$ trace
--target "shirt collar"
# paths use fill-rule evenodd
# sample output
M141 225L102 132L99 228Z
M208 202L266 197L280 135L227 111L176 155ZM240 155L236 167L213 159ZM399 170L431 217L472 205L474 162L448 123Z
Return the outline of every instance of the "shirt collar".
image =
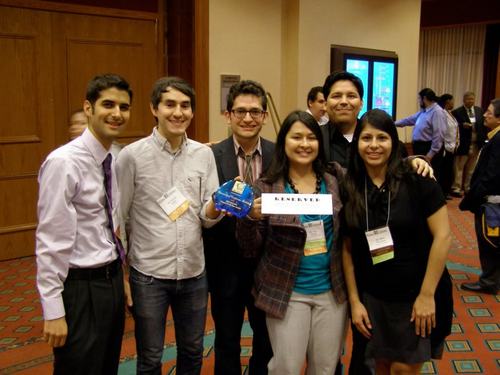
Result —
M254 149L252 150L250 154L253 155L256 153L260 155L262 155L261 142L261 140L259 136L258 141ZM235 136L233 134L233 140L235 148L235 153L238 157L240 148L243 150L239 143L237 141Z
M500 130L500 126L497 126L497 127L489 132L488 132L487 136L490 141Z
M426 108L425 107L425 112L428 112L435 109L436 105L437 106L439 105L436 103L432 103L431 105Z
M101 165L107 156L110 150L105 149L103 145L99 142L92 132L87 128L83 133L80 138L82 142L85 146L90 152L97 163L97 164Z
M329 121L329 119L327 115L325 114L316 122L321 126L326 125ZM310 115L314 117L312 113L309 108L304 111L310 114Z
M153 130L153 136L154 142L158 145L160 149L168 151L170 153L175 153L179 152L182 148L186 146L187 144L188 139L186 135L184 134L182 143L181 144L178 150L174 151L173 152L169 142L165 137L160 134L157 127L156 126Z

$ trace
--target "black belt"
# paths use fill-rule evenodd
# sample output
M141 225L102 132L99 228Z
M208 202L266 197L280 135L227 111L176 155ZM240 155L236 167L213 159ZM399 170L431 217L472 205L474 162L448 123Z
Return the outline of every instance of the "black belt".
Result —
M106 265L96 268L70 268L67 276L66 280L88 280L105 279L109 279L113 277L117 274L120 269L121 265L120 258L117 258L116 260Z
M412 140L412 143L425 144L432 144L432 140L430 141L416 140Z

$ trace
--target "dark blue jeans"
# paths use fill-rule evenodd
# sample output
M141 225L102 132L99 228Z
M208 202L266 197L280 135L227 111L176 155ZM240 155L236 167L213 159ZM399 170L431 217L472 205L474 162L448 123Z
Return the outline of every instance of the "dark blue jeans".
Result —
M131 267L130 272L130 282L134 306L135 334L138 358L137 363L137 374L161 374L161 360L163 352L166 323L166 318L169 307L172 309L177 347L177 353L176 374L181 375L200 374L202 365L203 345L203 340L206 317L208 293L207 281L204 273L197 277L183 280L158 279L141 273Z

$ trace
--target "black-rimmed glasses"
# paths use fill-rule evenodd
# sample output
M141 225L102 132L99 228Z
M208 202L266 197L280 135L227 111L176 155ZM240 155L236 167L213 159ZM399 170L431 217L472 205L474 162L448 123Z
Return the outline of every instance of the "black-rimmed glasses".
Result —
M260 109L252 109L248 110L241 108L236 108L238 109L234 109L231 111L236 118L241 120L245 118L247 113L249 113L252 119L257 120L261 119L262 117L266 112Z

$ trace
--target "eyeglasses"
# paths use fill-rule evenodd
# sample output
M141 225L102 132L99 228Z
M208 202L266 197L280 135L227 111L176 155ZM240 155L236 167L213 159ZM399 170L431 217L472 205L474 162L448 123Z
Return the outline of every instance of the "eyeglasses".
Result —
M254 109L248 110L242 108L238 108L231 111L236 118L241 120L245 118L247 113L249 113L252 119L257 120L261 119L262 117L266 112L262 110L258 109Z

